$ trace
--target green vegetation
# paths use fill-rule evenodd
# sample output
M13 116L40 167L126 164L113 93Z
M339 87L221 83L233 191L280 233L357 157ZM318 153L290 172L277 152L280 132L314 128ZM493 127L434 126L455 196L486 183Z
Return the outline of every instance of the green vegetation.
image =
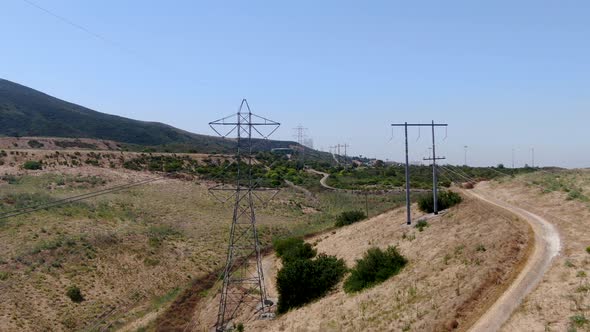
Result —
M439 211L447 209L455 205L460 203L462 200L461 196L457 193L450 191L442 191L438 193L437 200L438 209ZM418 205L420 210L427 213L430 213L434 212L434 204L433 195L434 194L430 193L422 197L418 201Z
M352 211L345 211L340 214L337 218L335 225L336 227L340 227L351 224L357 222L366 218L366 216L362 211L354 210Z
M29 170L38 170L42 169L42 163L38 161L27 161L23 164L23 168Z
M79 303L85 300L84 299L84 298L79 287L75 286L71 286L67 289L66 294L69 298L70 298L72 302Z
M277 311L282 314L293 308L299 307L314 300L323 296L333 288L342 278L346 271L346 267L344 261L333 256L321 254L314 259L315 251L308 244L304 244L302 239L298 238L286 239L276 242L275 240L275 248L278 248L277 255L282 258L283 266L278 272L277 277L277 289L279 293L279 298Z
M315 168L331 174L328 180L328 185L338 188L354 190L372 189L377 190L397 188L401 188L405 186L405 166L400 164L392 165L387 165L381 161L376 161L372 167L363 166L348 168L340 167ZM529 167L514 169L508 169L496 167L482 167L454 166L455 170L464 174L469 178L485 180L497 179L501 177L533 172L538 169ZM411 187L417 189L432 189L432 170L431 166L410 165L411 181ZM439 180L439 186L443 187L449 187L451 182L442 176Z
M387 189L404 187L405 183L404 166L398 165L390 166L360 167L349 168L335 167L323 170L331 174L328 180L328 185L338 188L354 190L367 189ZM411 178L411 184L412 188L429 189L432 185L432 168L425 166L411 166L412 177ZM441 186L449 186L450 182L441 181Z
M277 256L283 260L283 262L290 262L296 260L305 259L309 259L314 258L317 252L310 244L305 242L302 238L298 237L288 237L290 238L278 239L273 242L273 247Z
M79 140L69 141L63 140L55 140L54 142L56 146L63 148L75 148L88 149L95 150L98 148L95 144L83 142Z
M416 228L421 232L427 227L429 226L428 222L425 220L420 220L416 223L415 228Z
M238 164L227 159L223 160L205 159L201 162L199 162L186 155L155 155L143 153L135 158L127 160L123 163L123 167L129 169L139 171L156 171L185 173L195 175L208 180L214 180L220 182L233 182L237 176ZM252 175L258 182L259 186L268 187L276 187L283 186L285 180L289 181L297 185L311 184L312 187L318 181L314 176L303 170L303 165L296 161L289 161L286 156L276 155L266 152L259 152L256 159L261 162L253 165ZM242 161L239 167L245 168L247 165ZM241 173L245 176L248 174Z
M586 248L586 252L590 254L590 246Z
M32 148L36 149L41 148L45 145L44 144L36 140L29 140L28 143L28 145Z
M365 254L362 259L358 260L355 267L351 270L351 274L344 283L344 290L348 293L357 292L383 282L392 276L397 275L407 263L407 259L398 252L396 247L390 246L384 251L378 248L370 248Z
M577 315L570 317L570 324L576 327L582 327L588 324L589 322L589 321L584 315L580 314L581 315Z

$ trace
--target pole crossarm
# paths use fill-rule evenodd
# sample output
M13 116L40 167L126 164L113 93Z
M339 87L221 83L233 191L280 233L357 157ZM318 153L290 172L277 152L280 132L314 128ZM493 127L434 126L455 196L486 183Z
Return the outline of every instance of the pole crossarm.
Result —
M447 124L440 124L434 123L436 124L432 124L424 123L426 124L418 123L413 124L409 123L408 124L402 123L393 123L395 124L391 124L391 126L395 126L402 127L406 126L411 127L416 127L421 126L430 127L434 126L435 127L444 127L449 125Z

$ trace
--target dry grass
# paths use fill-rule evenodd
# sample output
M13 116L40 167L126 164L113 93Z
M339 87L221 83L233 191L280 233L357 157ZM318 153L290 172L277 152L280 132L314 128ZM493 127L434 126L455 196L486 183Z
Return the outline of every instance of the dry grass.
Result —
M157 316L185 290L220 268L225 259L231 208L221 204L207 193L208 183L192 180L167 179L129 190L110 194L75 204L0 221L0 331L57 331L78 330L93 326L127 330L153 325ZM40 199L57 199L152 177L153 174L122 169L119 164L111 167L112 154L132 159L134 153L87 151L8 150L0 169L4 176L0 183L3 211L14 208L23 194L38 193L30 203ZM332 193L319 193L317 199L310 201L306 195L286 188L269 205L256 210L262 245L268 245L273 237L291 234L303 234L331 227L337 214L352 207L364 208L364 199L352 195ZM370 197L369 202L372 214L399 204L400 198ZM102 153L100 167L84 164L71 166L71 160L88 158L93 153ZM47 167L40 171L26 171L19 168L24 161L42 159ZM85 301L75 304L66 295L66 289L73 285L80 287ZM192 155L195 159L208 156Z
M526 223L501 210L490 207L482 211L482 204L468 198L465 202L442 217L429 220L430 225L421 232L404 224L405 210L398 209L365 221L319 235L308 240L318 251L344 258L350 268L369 248L376 246L383 248L396 244L402 254L409 259L409 265L402 270L400 274L375 287L356 294L346 294L340 287L326 297L299 309L293 310L272 321L248 321L245 330L296 331L437 331L451 330L455 323L459 330L464 330L493 302L515 275L527 254L530 232ZM212 295L198 308L194 318L194 331L206 331L213 325L218 297ZM263 260L270 297L277 297L274 285L278 260L272 255ZM245 320L245 315L236 321Z
M559 231L563 248L561 254L556 258L540 284L525 300L502 330L506 331L586 331L590 329L590 325L581 318L590 318L590 281L587 277L590 273L590 255L585 251L590 244L590 207L586 197L590 192L590 172L586 170L573 170L549 173L541 172L518 177L513 180L504 180L477 187L489 194L540 215L554 224ZM580 322L578 326L574 321ZM572 195L572 192L580 193Z
M192 279L208 274L223 264L231 210L221 205L208 194L204 184L170 179L160 181L141 187L93 199L89 201L0 221L0 249L2 253L0 264L0 302L0 331L77 330L95 322L120 326L164 304L152 302L176 289L189 285ZM4 183L0 187L3 198L9 193L38 192L56 198L127 182L132 178L151 176L147 174L110 169L86 167L71 175L73 179L81 179L90 174L106 179L105 184L80 188L75 180L58 186L54 183L65 171L58 175L37 172L34 176L17 177L17 182L12 184ZM304 226L312 217L304 213L298 201L304 199L289 191L284 191L277 201L258 211L262 242L269 243L273 234L282 234ZM65 294L67 288L72 285L79 286L86 300L78 304L72 302ZM101 318L114 310L106 319ZM172 295L165 304L173 300Z

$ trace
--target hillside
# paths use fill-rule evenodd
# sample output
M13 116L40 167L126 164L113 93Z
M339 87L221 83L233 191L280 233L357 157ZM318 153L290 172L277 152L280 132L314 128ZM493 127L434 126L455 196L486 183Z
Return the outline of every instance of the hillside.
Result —
M405 212L403 208L395 209L362 222L320 234L307 240L320 253L324 253L344 259L348 267L353 267L355 263L369 248L395 245L409 260L409 264L400 274L374 287L358 293L346 294L340 285L326 296L307 305L278 316L275 320L250 320L251 314L247 310L235 320L244 324L247 331L466 331L473 323L511 283L526 260L532 239L532 234L525 222L502 210L465 196L465 202L439 217L429 219L427 227L420 231L414 227L409 228L404 224ZM190 331L205 331L214 324L219 297L217 292L210 292L208 297L197 306L189 326ZM271 253L264 258L265 280L270 298L278 298L275 282L280 261Z
M211 182L196 175L169 177L125 191L114 192L66 205L0 220L0 302L0 331L86 331L139 330L133 324L156 324L155 320L177 297L193 299L205 293L191 291L196 287L208 289L207 277L218 274L225 260L229 228L233 210L220 202L208 192ZM102 190L154 177L154 172L125 169L124 163L149 154L121 151L13 149L0 154L0 212ZM257 222L261 244L266 247L274 237L315 232L331 227L336 216L344 210L368 207L371 214L379 214L402 203L401 196L386 196L370 195L364 198L354 194L325 191L315 193L310 197L300 191L286 187L266 205L257 207ZM176 154L177 159L206 169L222 163L214 157L203 154ZM42 160L43 169L30 170L20 167L28 160ZM83 301L74 301L66 294L70 287L78 287L83 297ZM181 323L190 318L192 307L177 313ZM162 322L172 324L175 320L170 319Z
M500 331L588 331L590 312L590 282L588 276L590 272L589 246L590 230L588 223L590 216L590 173L586 170L564 170L549 172L538 172L519 176L509 180L478 184L477 190L490 196L530 211L545 218L554 225L560 235L562 246L561 252L554 260L538 286L525 298L513 315Z
M56 137L79 138L90 138L108 140L129 144L132 149L138 145L143 147L150 146L158 150L166 150L174 152L190 151L205 153L225 153L233 149L235 142L230 139L223 139L218 137L191 133L162 123L140 121L99 112L50 96L41 92L7 80L0 79L0 135L10 136ZM272 148L288 148L298 144L294 142L269 140L258 146L260 150L264 150Z

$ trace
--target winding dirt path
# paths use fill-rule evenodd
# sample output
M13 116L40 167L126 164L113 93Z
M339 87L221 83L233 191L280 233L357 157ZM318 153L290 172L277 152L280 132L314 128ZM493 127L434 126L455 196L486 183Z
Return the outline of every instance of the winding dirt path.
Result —
M511 212L527 221L530 225L534 233L535 239L534 250L523 269L514 281L479 320L471 327L469 331L474 332L479 332L498 331L502 326L510 317L523 300L538 284L550 266L552 259L558 255L561 248L561 243L559 235L556 229L552 224L542 217L516 206L486 196L480 192L470 190L465 192L476 198Z
M340 190L337 188L332 187L327 184L327 180L330 175L330 174L312 169L308 169L308 173L309 172L317 174L322 175L322 178L320 179L320 183L322 187L323 187L330 190Z

